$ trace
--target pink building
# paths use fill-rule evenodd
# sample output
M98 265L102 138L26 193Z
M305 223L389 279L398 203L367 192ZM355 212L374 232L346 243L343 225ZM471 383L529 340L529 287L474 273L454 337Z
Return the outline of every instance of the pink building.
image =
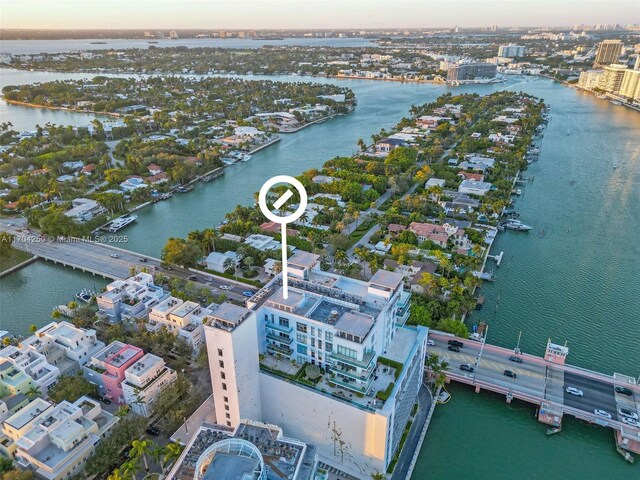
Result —
M86 379L98 386L100 395L110 400L119 404L125 404L122 382L125 380L125 371L139 359L144 355L143 350L137 347L117 341L115 341L97 353L88 364L84 366L84 375Z

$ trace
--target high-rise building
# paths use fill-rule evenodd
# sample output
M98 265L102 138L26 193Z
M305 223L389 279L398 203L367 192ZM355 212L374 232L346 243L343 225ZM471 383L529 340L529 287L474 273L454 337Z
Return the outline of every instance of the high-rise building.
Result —
M478 79L490 79L495 78L497 71L497 65L489 63L464 63L458 64L450 65L447 71L447 82L456 84Z
M625 74L628 70L625 65L617 64L612 64L604 67L602 76L600 79L598 87L608 93L615 94L619 94L620 92Z
M178 39L179 37L178 33L174 30L171 30L169 35L170 37L170 39Z
M620 96L626 97L634 101L640 101L640 70L634 69L635 70L627 69L624 74L624 75L620 89Z
M588 90L592 90L595 88L599 87L600 80L603 75L603 70L588 70L580 73L578 83L578 87Z
M281 274L277 276L247 302L247 308L225 303L210 315L205 326L205 332L217 422L235 429L245 418L279 425L289 434L305 442L314 444L321 457L357 472L386 471L396 452L421 387L428 329L402 326L401 316L411 295L404 291L402 274L380 270L367 282L320 271L317 255L299 251L289 259L289 280L288 297L284 296Z
M500 45L498 55L500 57L507 57L511 58L518 57L523 57L525 54L525 48L526 47L512 44L506 45Z
M622 51L622 47L623 45L621 40L603 40L599 45L595 60L595 64L602 65L606 65L616 63Z

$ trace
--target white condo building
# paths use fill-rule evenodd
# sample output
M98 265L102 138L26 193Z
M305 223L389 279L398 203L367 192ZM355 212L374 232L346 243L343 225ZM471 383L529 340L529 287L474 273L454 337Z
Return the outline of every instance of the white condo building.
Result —
M44 355L27 347L18 348L14 346L9 346L0 350L0 359L5 358L21 369L32 378L35 384L40 390L41 395L46 396L49 388L55 384L60 374L59 367L49 364Z
M90 361L93 355L105 347L105 344L97 339L96 330L79 328L66 321L52 322L36 331L35 334L23 340L20 344L20 348L27 348L45 356L49 364L57 366L61 374L66 374L79 369L83 365Z
M197 303L192 301L184 301L175 297L170 296L152 308L148 316L147 330L152 331L156 331L163 327L174 334L182 338L197 352L204 343L204 333L203 324L208 315L212 312L210 307L204 307Z
M169 295L159 286L154 285L152 275L145 273L138 273L138 274L125 280L116 280L107 285L107 290L96 297L96 299L100 312L106 315L113 321L120 321L126 318L139 318L143 317L148 313L150 308L157 304Z
M151 416L153 404L162 390L177 378L176 372L167 366L162 358L149 353L147 353L125 371L125 379L122 383L122 388L126 404L130 406L134 413L147 417Z
M380 270L367 282L322 272L317 265L319 256L299 251L289 260L289 295L284 299L281 274L277 276L247 302L248 309L225 303L213 311L204 327L210 366L217 423L234 428L244 419L253 419L279 425L291 435L313 445L320 457L365 478L377 471L384 472L395 455L422 382L427 329L401 326L397 322L409 296L403 290L402 274Z
M14 454L16 462L21 468L34 470L38 478L50 480L62 480L78 474L82 471L86 462L90 458L99 442L116 423L118 419L102 409L99 401L83 396L73 403L64 401L57 405L38 398L3 422L2 429L3 446Z
M513 44L506 45L500 45L498 55L500 57L506 57L510 58L519 57L523 57L525 54L525 47Z

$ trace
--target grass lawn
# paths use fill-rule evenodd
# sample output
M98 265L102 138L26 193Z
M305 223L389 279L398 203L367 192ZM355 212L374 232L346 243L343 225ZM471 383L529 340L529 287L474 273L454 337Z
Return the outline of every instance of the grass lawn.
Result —
M3 271L13 267L31 258L31 255L25 252L11 248L8 255L4 255L0 256L0 271Z
M357 242L361 239L364 235L375 223L375 221L368 221L364 222L360 225L350 234L349 239L349 247L353 246Z

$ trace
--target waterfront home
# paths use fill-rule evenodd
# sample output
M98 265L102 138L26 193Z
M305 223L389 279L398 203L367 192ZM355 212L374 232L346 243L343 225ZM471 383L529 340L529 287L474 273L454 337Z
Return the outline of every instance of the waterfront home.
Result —
M437 116L429 115L425 115L417 118L416 120L416 124L425 128L430 129L434 129L441 123L448 122L453 119L451 117Z
M458 194L453 197L452 200L446 201L440 201L439 204L444 210L446 215L462 213L468 214L472 212L480 206L480 202L476 199L472 198L465 194Z
M265 222L258 226L260 230L267 233L271 233L280 234L281 232L281 224L273 222ZM291 237L297 236L299 232L292 228L287 228L287 235ZM239 241L242 239L238 240Z
M131 192L137 189L142 188L146 188L148 187L143 178L139 176L130 176L124 181L120 183L120 187L123 191L127 192Z
M312 178L312 182L318 184L328 184L332 183L337 180L335 177L328 176L322 175L317 175Z
M83 222L88 221L101 214L107 211L95 200L84 198L77 198L72 200L72 208L64 213L64 215L78 222Z
M460 168L464 170L469 170L479 172L482 174L486 173L489 169L489 165L486 164L481 162L479 163L474 163L467 161L463 161L457 166Z
M489 140L495 143L502 143L510 145L512 145L515 139L515 135L506 134L498 133L494 133L496 134L491 134L488 136Z
M421 242L430 241L442 247L447 247L450 239L457 248L469 247L471 243L463 229L448 223L441 225L426 223L412 222L409 226L409 230L416 234L416 235Z
M157 175L163 172L163 170L160 166L153 163L151 165L150 163L147 167L148 172L152 175Z
M207 269L219 272L225 272L229 268L227 263L231 263L233 268L238 265L240 259L237 253L232 251L228 251L223 253L219 252L212 252L208 255L204 261Z
M465 180L458 186L458 192L461 193L478 195L482 196L489 192L492 187L492 184L488 182L469 180Z
M149 185L157 185L169 182L170 181L169 177L166 172L160 172L160 173L147 177L143 180Z
M387 137L377 142L375 146L377 152L383 154L387 154L396 148L405 146L407 144L404 140L396 138Z
M122 383L122 387L125 403L130 406L131 410L137 414L148 418L151 416L153 404L161 392L165 388L178 378L175 371L167 366L162 358L148 352L128 368L125 372L125 378Z
M87 460L91 457L99 443L119 420L117 417L103 410L99 401L83 395L72 403L65 400L56 406L39 398L3 422L3 439L14 452L15 461L20 468L32 470L38 478L49 480L63 480L82 473Z
M124 396L122 388L122 383L125 377L125 371L139 359L144 355L143 350L135 346L117 341L114 341L92 357L90 362L83 366L83 373L86 379L91 383L98 386L99 391L99 395L119 404L124 404Z

